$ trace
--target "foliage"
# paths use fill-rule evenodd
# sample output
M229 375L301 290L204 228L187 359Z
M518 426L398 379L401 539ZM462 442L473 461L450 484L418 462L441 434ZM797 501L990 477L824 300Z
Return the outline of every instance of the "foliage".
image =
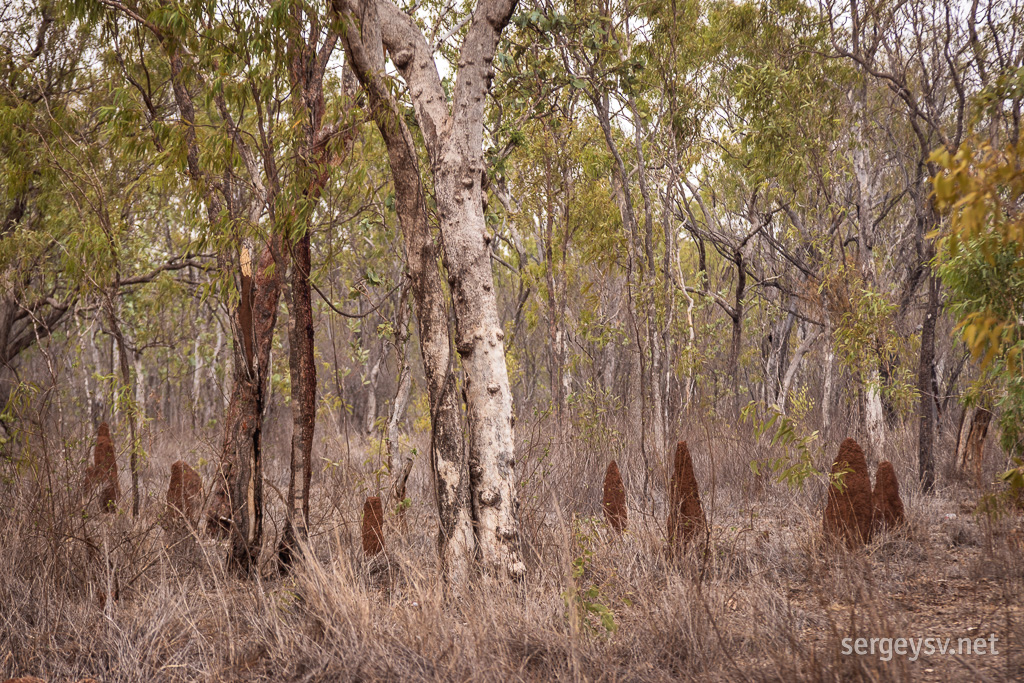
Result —
M598 522L593 518L582 518L574 516L572 522L572 536L571 545L578 554L571 561L569 588L561 596L569 613L569 621L576 628L582 627L586 632L592 635L598 633L597 626L603 629L606 635L614 633L618 628L615 619L615 613L608 605L609 599L604 595L603 586L593 580L592 562L594 558L594 546L598 540Z
M1024 174L1020 148L997 149L986 141L965 143L955 154L939 149L931 158L941 169L932 179L937 207L949 214L950 232L944 239L947 256L943 270L943 278L959 296L960 329L971 353L986 366L997 356L1004 357L1009 371L1020 373L1024 370L1021 360L1022 323L1020 317L1020 305L1024 298Z
M748 464L755 478L769 473L775 476L777 481L791 488L802 489L807 479L826 475L815 466L823 451L819 442L820 436L818 431L807 432L798 420L781 412L775 407L764 408L758 402L750 401L741 412L743 421L754 426L754 438L759 441L767 439L769 446L781 448L782 454L761 460L753 460Z

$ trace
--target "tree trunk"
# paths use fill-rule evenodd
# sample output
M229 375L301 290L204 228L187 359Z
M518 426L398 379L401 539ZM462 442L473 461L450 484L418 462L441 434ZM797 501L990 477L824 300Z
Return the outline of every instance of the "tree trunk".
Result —
M123 401L117 401L118 408L124 411L128 421L130 438L130 448L129 452L132 499L132 517L138 517L140 504L139 495L139 443L137 431L137 406L135 402L136 391L133 383L125 340L117 318L113 295L108 295L108 312L111 330L116 346L122 383L122 391L117 393L123 397Z
M308 232L295 241L292 248L291 297L289 335L289 367L291 378L291 391L292 429L287 506L287 522L279 551L279 559L283 565L290 564L294 542L305 540L308 535L312 448L315 426L317 376L314 357L314 334L309 276L311 264L310 237Z
M411 396L411 374L407 351L407 345L409 333L409 325L407 309L408 303L403 289L397 308L397 322L395 335L396 359L399 366L397 389L391 407L391 412L385 433L388 469L392 480L391 486L392 504L399 505L406 497L406 484L412 467L413 459L411 454L400 450L399 426L405 414ZM400 515L404 517L404 507L399 507Z
M737 270L737 281L735 295L735 302L733 307L731 340L727 368L731 378L733 411L735 418L739 416L740 408L739 385L739 369L738 365L742 342L743 301L746 285L746 273L743 254L739 248L734 251L734 260Z
M865 389L864 404L864 424L869 437L871 449L867 455L869 462L875 462L885 457L886 447L886 434L885 413L880 391L881 387L881 377L877 368L870 373Z
M805 355L817 340L821 333L821 329L819 327L806 336L795 352L793 358L789 364L782 382L777 403L779 410L785 415L788 394L793 381Z
M832 345L831 333L826 341L825 353L823 387L821 405L821 418L822 432L827 440L831 428L832 416L832 406L835 386L835 356Z
M982 475L983 453L988 430L993 414L985 408L964 409L959 430L956 451L956 470L966 477L973 471L976 484L981 485Z
M918 390L920 395L919 410L919 474L922 490L930 493L934 487L935 467L933 448L935 421L933 382L935 347L935 330L939 309L939 282L937 277L931 276L929 280L929 295L928 306L922 328L921 347L918 377Z
M371 368L369 365L370 360L367 361L369 370L367 374L366 384L365 388L366 396L364 403L363 428L364 433L368 436L373 434L375 428L377 413L376 389L380 371L380 367L386 356L386 349L381 349L380 355Z
M242 574L248 574L253 570L262 542L263 499L261 433L265 394L270 371L270 355L283 274L287 266L287 259L281 248L280 238L273 238L270 245L264 249L257 264L253 264L250 249L244 246L241 261L243 281L248 280L246 269L252 277L251 297L244 296L238 308L239 329L234 350L233 387L225 421L219 478L214 487L213 504L208 514L208 529L215 532L228 531L231 541L228 562L230 568ZM252 348L252 357L247 356L247 348Z
M485 563L515 579L524 576L525 567L519 558L517 509L518 499L514 481L514 445L512 399L503 346L504 333L498 314L490 258L492 237L484 221L482 195L483 165L481 108L480 117L459 121L441 152L442 163L435 171L436 199L441 222L442 241L456 319L456 347L462 362L469 431L469 467L477 543Z
M437 262L437 250L431 238L425 199L413 137L390 91L383 82L384 58L377 1L371 0L364 2L334 0L334 8L352 29L344 33L346 53L367 93L372 115L386 145L396 192L396 209L404 235L420 343L431 410L431 464L439 516L438 550L444 574L451 584L458 585L468 576L469 562L475 549L468 474L466 468L461 413L453 370L454 362L442 278ZM391 22L405 22L401 17L392 17ZM420 51L428 50L425 45L418 45Z

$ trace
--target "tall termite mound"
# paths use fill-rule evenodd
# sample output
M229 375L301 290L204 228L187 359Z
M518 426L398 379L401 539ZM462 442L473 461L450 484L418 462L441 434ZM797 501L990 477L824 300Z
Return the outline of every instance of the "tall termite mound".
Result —
M116 502L120 495L116 459L108 424L104 422L99 425L97 440L94 450L94 463L86 470L85 485L87 495L91 495L94 489L99 488L101 509L106 512L113 512L116 508Z
M677 446L674 459L674 470L670 485L670 508L668 520L668 535L670 551L684 550L694 538L706 531L707 526L699 494L699 490L693 467L692 459L685 441L680 441Z
M875 486L873 494L874 512L875 517L874 524L876 528L894 528L903 524L905 520L904 506L900 496L898 480L892 463L888 461L881 461L877 467Z
M627 527L627 514L625 488L616 461L611 459L607 467L603 487L603 509L607 523L617 532L621 532Z
M362 528L362 545L364 553L367 557L373 557L384 550L383 526L383 510L380 498L375 495L367 498L364 504Z
M823 529L827 538L844 541L848 548L853 549L869 541L872 533L874 503L870 479L863 451L854 439L847 438L842 443L831 470L832 474L828 490L828 498L823 517Z
M186 522L190 524L195 523L199 510L202 494L202 482L199 474L188 464L181 459L171 465L171 476L166 497L166 515L168 522L175 523Z

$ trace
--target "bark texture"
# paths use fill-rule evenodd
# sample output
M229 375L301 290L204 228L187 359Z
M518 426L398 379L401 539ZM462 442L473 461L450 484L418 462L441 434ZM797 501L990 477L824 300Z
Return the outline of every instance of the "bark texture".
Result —
M870 540L872 533L874 504L870 478L863 451L854 439L847 438L841 445L831 471L834 476L842 472L841 484L833 478L828 489L828 498L823 517L823 527L826 537L843 541L850 550L862 545Z
M935 398L933 384L935 353L935 331L939 310L939 281L934 276L929 279L929 295L928 306L922 326L921 347L918 372L918 389L920 397L919 408L919 474L922 490L929 493L933 490L935 477L934 436L936 417Z
M292 261L290 289L289 368L292 385L292 431L287 502L287 520L278 553L279 566L283 569L291 563L296 540L307 538L309 522L309 498L312 470L312 448L315 429L317 378L314 350L314 334L310 277L311 267L311 217L336 158L328 150L329 129L324 125L325 103L323 84L325 70L339 38L337 31L322 29L320 11L310 11L299 2L289 7L289 21L286 29L292 114L302 131L292 196L301 198L290 203L291 222L299 228L284 241Z
M431 51L414 21L389 2L335 2L336 9L360 30L344 34L355 69L368 93L375 120L387 144L407 251L434 420L431 452L441 524L439 543L442 559L449 573L460 574L473 547L487 566L517 579L526 573L518 551L517 499L514 482L514 449L511 396L504 357L503 332L498 316L490 262L492 237L484 222L483 103L493 72L491 66L498 37L510 17L515 2L482 1L474 11L462 50L451 109L441 84ZM382 83L383 53L376 48L375 26L411 91L414 109L431 160L445 261L456 320L456 348L462 360L468 421L469 479L467 483L443 292L434 259L413 142L395 102Z
M959 429L956 451L956 469L963 475L973 474L976 483L980 484L982 476L983 453L988 431L993 415L990 411L984 408L965 409Z
M484 220L484 192L483 123L484 101L494 74L492 63L498 39L517 3L509 0L483 0L476 6L461 52L450 115L426 41L409 17L388 2L386 16L382 17L383 38L412 92L417 118L428 142L445 260L456 319L456 349L462 361L467 412L471 498L478 553L487 566L516 580L525 576L525 566L519 556L518 498L515 486L512 399L504 353L504 334L498 314L491 265L491 235Z
M253 273L252 336L254 341L253 368L251 372L243 355L244 349L236 345L231 398L226 416L219 477L215 485L212 505L208 514L208 530L216 534L227 533L231 540L228 565L240 574L252 571L262 543L263 497L261 433L264 400L269 373L270 352L281 290L282 278L287 262L280 246L280 239L275 237L263 251Z

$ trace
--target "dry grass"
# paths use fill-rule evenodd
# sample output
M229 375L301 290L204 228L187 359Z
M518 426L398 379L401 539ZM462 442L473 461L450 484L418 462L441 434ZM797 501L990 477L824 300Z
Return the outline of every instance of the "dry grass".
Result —
M592 681L747 680L1019 680L1024 674L1022 642L1024 571L1015 515L992 520L969 512L980 492L948 483L931 497L909 491L910 455L894 458L903 480L909 527L880 536L862 552L835 551L822 545L819 521L825 490L816 482L799 491L771 482L753 482L746 466L754 450L740 437L695 429L688 434L711 528L707 546L674 563L665 556L664 462L650 473L652 497L642 498L639 457L620 459L630 496L630 530L618 537L600 520L600 484L605 458L580 445L552 447L556 440L524 437L525 468L539 475L524 478L523 520L530 579L522 586L502 586L482 577L469 586L446 587L438 576L430 491L420 462L409 487L415 503L399 529L388 512L388 562L366 563L359 547L359 513L364 495L376 493L375 445L350 440L350 455L340 435L321 436L318 453L334 455L314 479L312 543L295 574L277 577L272 556L283 508L270 486L262 574L244 582L223 572L224 547L206 538L188 537L171 546L157 519L172 460L212 460L216 437L188 442L153 431L144 489L148 495L139 520L120 514L82 518L75 483L89 447L88 434L74 439L41 431L20 446L35 457L3 461L0 484L0 677L34 674L55 682L91 675L101 681L566 680ZM840 642L847 637L972 637L997 634L999 656L895 658L843 656ZM270 462L266 478L277 487L284 475L280 462ZM602 624L603 607L611 611L614 631Z

